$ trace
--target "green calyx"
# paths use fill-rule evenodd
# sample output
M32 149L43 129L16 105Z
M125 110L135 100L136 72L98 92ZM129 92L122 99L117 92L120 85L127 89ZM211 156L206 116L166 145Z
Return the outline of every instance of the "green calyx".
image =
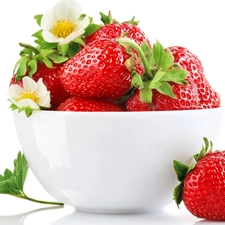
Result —
M100 12L100 14L101 18L100 18L104 25L116 23L117 25L119 22L117 20L113 19L111 11L109 11L108 15L107 15L102 12ZM133 18L130 20L128 20L121 23L126 23L136 25L140 24L139 23L139 21L137 21L136 22L135 17L131 17Z
M90 35L100 28L101 26L93 23L93 19L90 17L90 23L86 28L84 34L83 34L74 40L67 44L61 45L58 43L50 43L45 41L42 35L42 29L31 35L36 39L34 41L37 46L33 46L29 44L20 43L20 46L23 48L20 53L20 59L16 63L13 71L16 76L17 81L23 78L27 73L31 78L37 70L37 65L41 62L45 64L49 68L53 68L55 64L62 64L75 55L81 50L81 46L85 47L84 37ZM38 25L41 26L41 20L43 15L39 14L34 17ZM83 14L80 16L80 20L87 15Z
M24 48L22 50L20 53L20 59L16 62L13 73L16 74L16 79L17 81L21 79L28 73L28 76L32 77L34 73L35 73L37 69L37 65L39 62L43 62L48 68L53 68L55 62L55 64L59 64L64 62L68 60L68 57L63 56L59 54L59 53L56 49L52 48L41 48L40 46L36 47L34 47L28 44L20 43L20 46Z
M172 54L169 50L164 48L159 41L154 44L152 50L145 41L140 46L132 40L125 37L126 38L121 38L117 40L119 44L124 46L127 50L129 53L133 52L129 49L131 48L136 50L138 54L139 60L137 59L135 61L140 61L145 70L145 74L139 74L133 70L133 74L132 72L133 77L132 84L134 88L139 88L140 92L141 100L147 103L152 103L152 97L153 93L152 92L154 89L163 94L172 98L176 98L175 94L173 93L172 88L170 84L171 82L176 83L182 85L187 85L188 83L186 80L188 73L186 70L181 69L178 65L174 63L174 59Z
M194 160L194 164L193 162L190 166L188 166L176 160L173 161L173 167L175 172L177 176L178 181L180 181L180 183L174 188L173 197L179 209L179 206L182 201L183 190L184 186L184 182L187 175L190 172L195 168L197 162L201 160L202 158L206 156L206 154L212 151L213 145L211 141L209 141L205 136L203 139L205 144L202 148L200 152L201 153L196 154L193 156Z

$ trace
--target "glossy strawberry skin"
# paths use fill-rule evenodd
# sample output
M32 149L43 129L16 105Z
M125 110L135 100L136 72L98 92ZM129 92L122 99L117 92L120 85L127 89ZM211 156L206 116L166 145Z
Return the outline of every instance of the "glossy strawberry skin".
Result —
M173 46L168 49L173 53L174 58L174 62L180 64L181 68L185 69L189 72L189 76L193 81L193 85L195 85L198 94L199 102L199 108L216 108L220 106L220 98L219 94L215 91L213 89L206 78L204 74L204 69L202 64L200 60L195 54L191 52L186 48L178 46Z
M93 41L101 39L117 39L121 37L123 35L122 34L126 33L126 37L127 37L133 40L139 45L140 45L145 41L149 46L151 49L151 45L146 35L137 25L126 23L118 24L120 23L113 23L111 24L103 25L101 28L91 35L86 37L85 38L85 43L87 44ZM144 73L144 69L141 64L137 64L136 67L136 69L137 73L142 74ZM133 53L137 55L135 56L138 56L135 50L133 50Z
M115 24L110 24L104 25L98 30L96 32L89 36L85 37L85 43L87 44L93 41L101 39L116 39L120 38L123 33L125 32L127 33L127 37L133 40L139 45L141 45L142 42L145 41L151 46L149 41L147 37L143 31L137 26L132 24L125 23L119 24L113 23Z
M171 82L171 86L173 91L176 96L176 99L164 95L155 90L153 90L153 94L152 103L150 104L142 102L140 96L140 91L138 90L126 103L126 111L156 111L177 110L185 110L198 109L198 99L195 90L192 85L179 85Z
M207 153L206 156L199 160L195 167L186 177L184 182L184 186L182 198L185 205L190 212L197 217L206 219L211 220L225 220L225 165L225 151L214 151L210 153Z
M72 96L63 102L56 110L59 111L73 111L92 112L113 112L122 111L122 108L115 104L111 102L104 100L99 100L84 98Z
M60 76L61 81L64 87L67 91L73 95L80 97L95 98L105 99L110 98L114 99L120 97L130 88L131 84L132 77L130 72L125 65L126 60L130 57L123 46L121 46L112 40L97 40L92 42L82 49L79 53L69 60L63 65L62 72Z
M64 101L71 96L64 88L61 83L59 76L61 72L61 67L63 66L56 64L53 66L55 67L51 69L47 67L46 66L44 63L39 63L37 67L37 71L36 72L32 77L36 82L41 78L43 79L43 82L47 88L50 92L51 98L51 105L52 105L51 109L55 109L60 104ZM22 86L22 80L17 81L15 80L15 76L13 76L10 82L10 84L18 84Z

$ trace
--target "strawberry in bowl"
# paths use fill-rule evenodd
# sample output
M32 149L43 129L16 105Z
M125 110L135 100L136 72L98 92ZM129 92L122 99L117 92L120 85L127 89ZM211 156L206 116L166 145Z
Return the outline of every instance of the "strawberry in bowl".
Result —
M198 148L200 139L205 135L215 142L220 133L223 109L220 105L220 97L207 82L202 65L192 52L179 47L164 48L160 42L150 44L145 34L135 25L122 24L118 25L98 25L93 23L92 19L81 13L76 17L67 18L72 13L65 13L65 18L56 20L54 24L46 23L47 14L36 16L36 20L42 29L33 35L36 39L37 48L23 43L20 58L16 65L9 89L9 99L13 110L15 125L19 140L31 168L46 190L59 201L75 207L78 211L105 213L131 213L148 212L161 209L172 201L171 195L175 178L171 164L173 158L178 157L185 161L188 155L195 152ZM71 8L62 0L50 12L55 14L57 18L60 7L70 12ZM57 79L51 79L51 73L58 68ZM105 28L113 31L105 36L101 34ZM45 81L47 76L51 80L52 87ZM76 1L70 0L71 6L77 5ZM40 72L43 65L48 73ZM120 32L115 34L115 29Z

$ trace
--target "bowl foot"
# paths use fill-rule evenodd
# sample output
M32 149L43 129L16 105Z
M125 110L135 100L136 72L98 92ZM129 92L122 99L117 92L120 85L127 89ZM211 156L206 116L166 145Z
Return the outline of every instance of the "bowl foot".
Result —
M154 212L160 210L158 209L154 209L137 208L89 208L75 207L76 211L86 213L106 214L136 214L149 213Z

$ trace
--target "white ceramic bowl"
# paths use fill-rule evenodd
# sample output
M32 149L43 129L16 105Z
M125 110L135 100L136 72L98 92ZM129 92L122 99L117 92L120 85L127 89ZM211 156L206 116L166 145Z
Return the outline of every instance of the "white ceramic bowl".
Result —
M199 151L203 143L203 137L207 137L215 143L220 131L223 108L218 109L154 112L86 112L64 112L48 111L34 112L31 117L27 118L24 113L14 113L15 124L19 140L32 170L46 190L57 200L74 207L79 211L103 213L138 213L156 211L173 202L173 190L175 183L175 174L172 167L173 158L187 163L195 153Z

